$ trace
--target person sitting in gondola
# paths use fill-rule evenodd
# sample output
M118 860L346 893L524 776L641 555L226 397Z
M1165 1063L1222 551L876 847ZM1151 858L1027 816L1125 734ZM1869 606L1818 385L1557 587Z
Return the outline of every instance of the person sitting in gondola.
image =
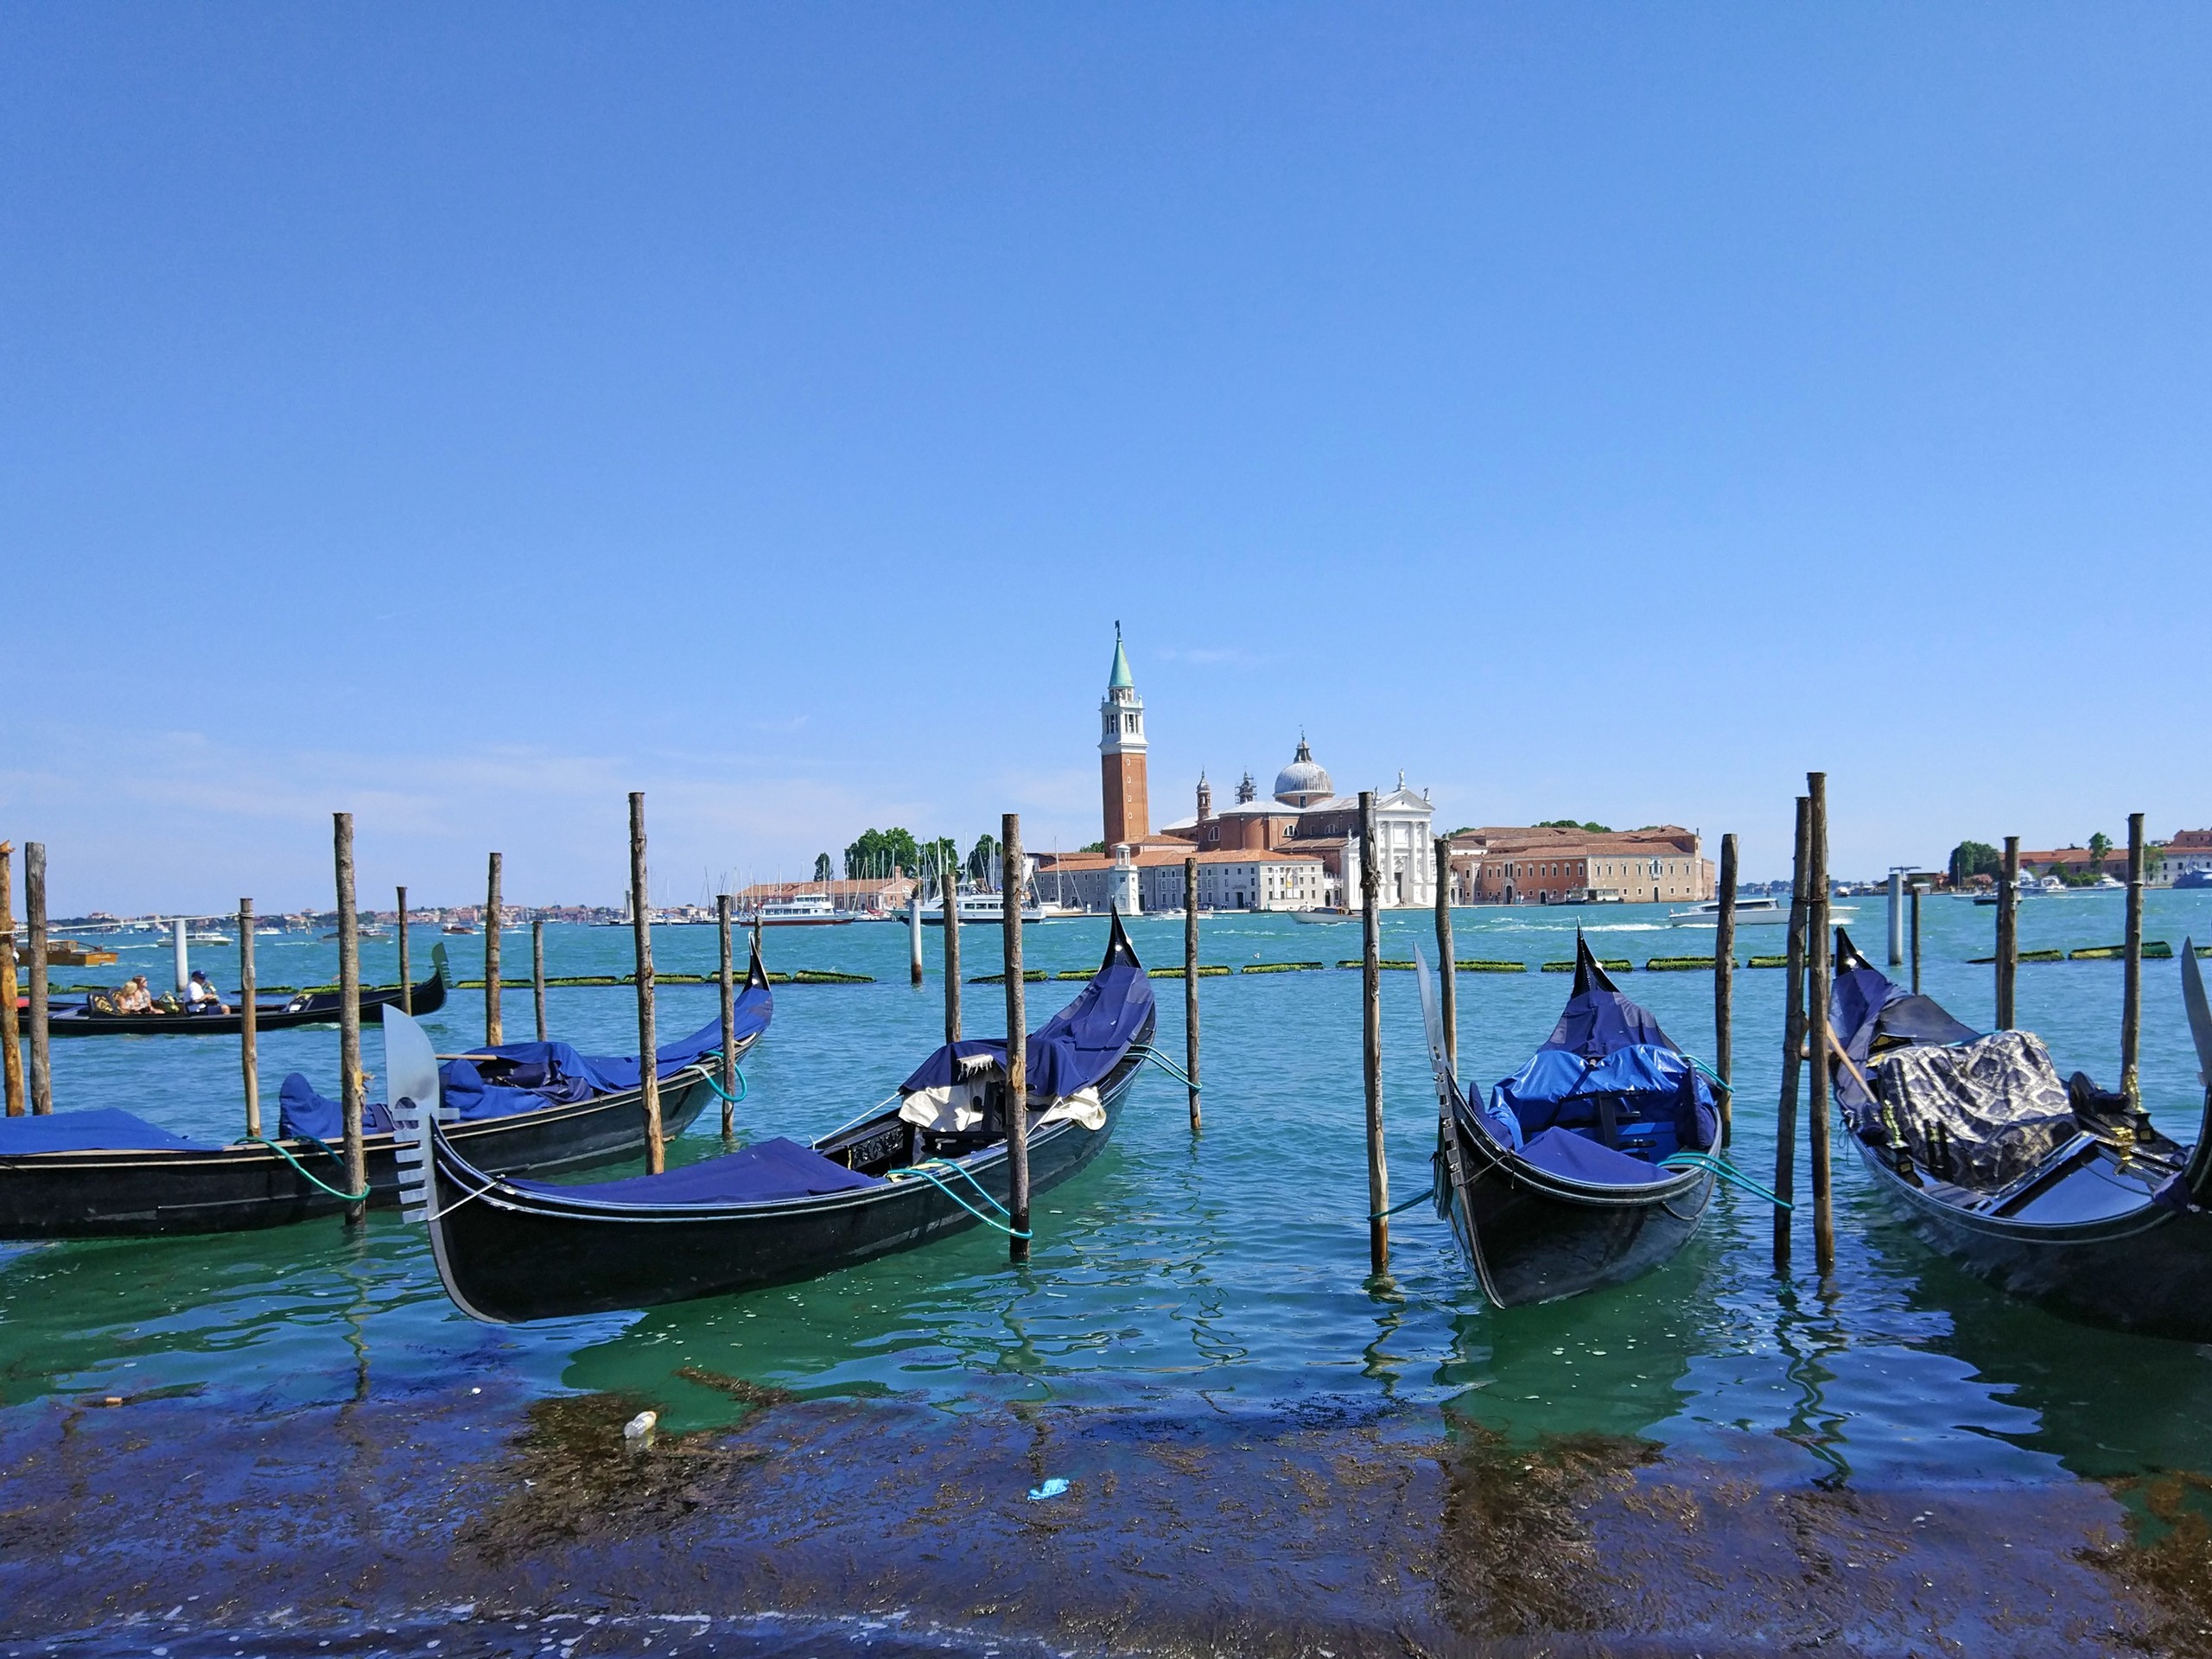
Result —
M120 1014L146 1014L152 1012L152 1000L146 976L142 975L130 979L114 995L111 1006L114 1013Z
M187 1011L190 1013L206 1013L229 1014L228 1006L223 1002L218 991L208 980L204 970L194 969L192 974L186 995Z

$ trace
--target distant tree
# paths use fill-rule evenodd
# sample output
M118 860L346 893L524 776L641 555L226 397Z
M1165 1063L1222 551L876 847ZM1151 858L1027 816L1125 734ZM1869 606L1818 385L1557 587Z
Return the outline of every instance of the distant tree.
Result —
M1557 828L1582 830L1592 833L1611 833L1609 827L1595 822L1579 822L1567 817L1557 820L1541 821L1535 827Z
M987 832L980 836L967 857L966 868L970 878L980 883L989 881L1001 851L1000 843Z
M834 868L830 856L827 852L818 853L814 864L813 880L818 882L828 882L833 878Z
M1101 840L1085 845L1077 850L1085 853L1103 853L1106 849L1106 843Z
M845 868L848 878L888 879L894 868L912 874L918 867L918 849L912 834L902 827L880 831L871 828L844 850Z
M1988 844L1969 840L1960 842L1950 855L1948 872L1952 887L1963 887L1980 874L2000 875L2003 868L2002 856L1997 849Z
M2091 855L2090 868L2093 872L2100 872L2113 844L2108 837L2100 831L2093 834L2088 839L2088 846Z

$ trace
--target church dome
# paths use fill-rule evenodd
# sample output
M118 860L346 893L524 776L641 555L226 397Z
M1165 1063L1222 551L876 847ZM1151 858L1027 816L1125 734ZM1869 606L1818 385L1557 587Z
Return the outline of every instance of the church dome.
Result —
M1274 799L1287 804L1304 806L1334 794L1333 784L1325 770L1313 760L1306 741L1301 735L1294 760L1279 773L1274 782Z

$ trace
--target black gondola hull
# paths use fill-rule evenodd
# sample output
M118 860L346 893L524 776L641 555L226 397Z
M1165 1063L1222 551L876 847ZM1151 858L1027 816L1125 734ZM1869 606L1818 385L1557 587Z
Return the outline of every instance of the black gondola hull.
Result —
M1637 1186L1593 1186L1562 1179L1527 1163L1468 1121L1465 1102L1457 1100L1450 1127L1458 1138L1459 1192L1452 1193L1447 1160L1440 1160L1440 1199L1489 1300L1502 1308L1553 1301L1628 1281L1669 1261L1695 1234L1710 1198L1713 1178L1702 1171L1669 1172L1667 1179Z
M209 1149L46 1153L0 1159L0 1239L34 1240L201 1234L262 1229L338 1213L346 1206L264 1143L245 1142ZM452 1126L453 1139L485 1167L518 1175L581 1168L639 1154L645 1141L639 1090L632 1089L586 1101ZM712 1095L706 1069L695 1066L661 1084L664 1134L680 1134L696 1119ZM397 1205L398 1177L393 1136L388 1132L365 1138L372 1206ZM293 1156L329 1186L343 1189L342 1169L309 1141L285 1141Z
M2069 1225L2016 1223L1960 1209L1901 1180L1873 1147L1849 1135L1891 1212L1925 1243L1999 1290L2036 1302L2060 1316L2091 1325L2201 1343L2212 1342L2212 1217L2150 1202L2117 1215Z
M454 1168L442 1143L435 1166L440 1266L454 1300L479 1319L509 1323L639 1308L801 1281L919 1246L982 1224L944 1191L919 1177L824 1197L717 1209L567 1209L545 1194L470 1198L482 1188L467 1169ZM1028 1147L1033 1197L1078 1174L1106 1147L1141 1061L1129 1058L1118 1065L1100 1090L1108 1120L1097 1131L1064 1120L1032 1135ZM963 1163L1001 1205L1008 1199L1006 1157L1003 1146ZM969 1205L983 1207L971 1188L954 1181Z
M90 1011L87 1004L50 1009L47 1027L50 1037L138 1035L240 1036L243 1031L242 1014L105 1014ZM256 1033L340 1022L340 995L322 993L308 997L299 1008L278 1003L257 1007ZM439 1011L446 1001L448 990L442 962L439 970L413 988L411 1013L419 1017ZM361 1020L366 1024L381 1023L384 1008L401 1006L402 992L397 986L362 992L360 998Z

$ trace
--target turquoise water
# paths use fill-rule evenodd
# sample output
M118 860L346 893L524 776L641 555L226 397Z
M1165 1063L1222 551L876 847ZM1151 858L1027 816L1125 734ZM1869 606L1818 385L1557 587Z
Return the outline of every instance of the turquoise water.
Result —
M729 1398L677 1375L690 1367L817 1395L902 1395L957 1413L1020 1401L1274 1411L1345 1396L1461 1416L1518 1433L1603 1429L1692 1450L1745 1430L1770 1435L1806 1478L2032 1480L2212 1465L2212 1360L2193 1345L2085 1331L2006 1300L1951 1269L1882 1218L1850 1157L1838 1159L1840 1269L1826 1287L1813 1278L1808 1218L1792 1276L1771 1272L1765 1207L1724 1190L1704 1230L1670 1267L1622 1290L1506 1314L1484 1307L1441 1226L1424 1208L1397 1218L1389 1279L1367 1278L1357 973L1334 970L1202 980L1206 1128L1191 1135L1180 1084L1147 1071L1109 1150L1085 1176L1042 1200L1033 1264L1012 1272L998 1235L976 1235L803 1285L651 1312L510 1329L474 1325L443 1299L419 1234L383 1214L354 1242L334 1222L227 1238L0 1248L0 1404L60 1395L190 1391L267 1408L480 1374L539 1393L624 1388L656 1400L674 1428L729 1421ZM882 1099L940 1031L935 932L926 987L909 988L903 926L772 931L769 965L870 973L873 985L779 988L775 1023L748 1062L740 1134L809 1138ZM240 1127L236 1043L149 1037L55 1044L59 1106L121 1105L185 1132L226 1137ZM1459 955L1540 962L1569 957L1580 919L1602 955L1634 959L1710 949L1710 934L1667 928L1660 909L1458 912ZM2062 1068L2116 1074L2121 971L2103 963L2022 966L2020 1022L2044 1033ZM1517 1065L1557 1017L1564 975L1462 975L1462 1069L1484 1085ZM1413 976L1385 976L1387 1098L1395 1196L1426 1183L1433 1119ZM1737 977L1738 1161L1770 1173L1783 976L1748 970ZM1970 1023L1990 1020L1992 911L1944 898L1926 905L1926 988ZM2201 1091L2181 1013L2177 962L2145 964L2145 1099L2171 1132L2190 1137ZM1228 964L1355 957L1359 931L1253 916L1207 921L1202 957ZM551 990L551 1031L589 1051L634 1049L634 995L626 987ZM2023 906L2023 948L2117 943L2119 894L2074 894ZM1635 972L1622 982L1687 1047L1711 1052L1711 976ZM334 1030L264 1038L264 1099L293 1068L334 1091ZM626 930L550 928L555 975L624 971ZM1104 924L1084 920L1028 929L1029 964L1058 970L1096 964ZM334 944L264 938L257 950L264 982L310 982L334 973ZM2152 893L2147 937L2212 938L2212 894ZM711 971L714 931L671 927L655 941L663 972ZM457 991L429 1026L442 1049L481 1036L481 992ZM664 989L664 1033L714 1018L712 987ZM1130 931L1148 962L1179 961L1181 924L1138 921ZM1426 914L1389 918L1385 956L1433 944ZM1160 981L1160 1045L1182 1052L1182 986ZM1001 1028L1001 989L964 986L970 1031ZM1854 934L1879 956L1883 903L1859 899ZM134 948L111 974L166 969L160 943ZM964 934L970 973L995 965L995 934ZM712 1113L677 1148L686 1158L720 1148ZM1077 988L1029 985L1033 1024ZM528 985L505 1001L507 1034L530 1031ZM446 940L460 976L475 976L481 940ZM364 970L391 979L394 947L371 943ZM235 954L207 950L194 958L230 982ZM1779 949L1780 929L1754 929L1740 954ZM527 964L527 932L508 936L506 959Z

